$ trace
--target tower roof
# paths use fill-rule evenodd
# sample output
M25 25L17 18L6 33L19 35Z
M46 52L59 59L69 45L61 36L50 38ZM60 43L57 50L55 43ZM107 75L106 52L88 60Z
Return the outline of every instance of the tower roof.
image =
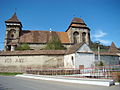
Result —
M111 53L116 53L120 52L115 45L113 41L109 49L110 54Z
M85 24L83 20L80 18L74 17L72 21L72 23L78 23Z
M17 23L21 23L17 17L16 13L14 13L12 17L4 22L6 22L6 23L10 22Z
M79 28L88 28L86 29L90 30L87 26L83 20L83 19L76 17L73 18L71 23L66 31L67 32L68 31L70 27Z

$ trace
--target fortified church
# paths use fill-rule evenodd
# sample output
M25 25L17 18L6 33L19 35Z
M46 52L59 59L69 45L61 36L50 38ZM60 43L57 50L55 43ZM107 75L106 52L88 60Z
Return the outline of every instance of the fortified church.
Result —
M63 45L67 48L74 44L79 43L85 42L88 46L90 42L90 30L81 18L73 18L73 19L67 30L64 32L47 31L34 31L26 30L22 30L22 24L21 22L17 17L15 12L14 15L9 19L5 21L6 25L6 30L5 47L5 51L14 51L16 46L21 45L19 44L25 43L29 44L30 48L33 50L39 50L43 48L49 40L52 35L53 37L53 35L58 37Z
M5 21L6 27L6 32L4 49L5 50L0 52L0 70L7 70L11 69L12 70L23 71L26 69L31 68L81 68L79 67L86 68L95 66L95 63L101 61L105 64L103 65L115 65L120 64L120 52L117 48L114 43L112 43L108 51L104 52L99 52L99 53L92 50L91 51L90 44L90 30L82 19L80 18L75 17L71 22L68 28L65 32L49 31L40 31L22 30L22 24L21 22L17 17L15 12L14 15L9 19ZM47 44L51 38L53 36L54 36L58 37L63 46L67 48L64 50L43 50L43 49ZM16 47L27 42L28 46L29 44L30 50L20 51L16 51Z

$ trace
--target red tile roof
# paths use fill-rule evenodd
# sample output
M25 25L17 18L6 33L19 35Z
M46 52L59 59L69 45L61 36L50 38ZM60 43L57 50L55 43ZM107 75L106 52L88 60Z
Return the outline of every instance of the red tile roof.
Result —
M59 38L62 44L63 43L70 43L69 36L68 38L68 33L64 32L57 32Z
M65 50L36 50L38 51L34 50L29 51L31 50L26 50L24 51L2 51L0 52L0 56L6 55L4 56L11 55L9 56L16 55L64 55L65 54Z
M51 36L56 36L54 35L58 36L62 44L63 43L70 43L68 35L66 32L58 32L50 31L52 32L48 31L34 31L25 30L21 31L20 37L20 41L18 42L23 43L47 43L49 40Z

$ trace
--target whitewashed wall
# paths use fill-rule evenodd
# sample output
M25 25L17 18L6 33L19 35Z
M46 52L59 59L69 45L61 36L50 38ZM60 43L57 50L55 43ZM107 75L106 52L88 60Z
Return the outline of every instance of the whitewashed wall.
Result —
M95 57L92 50L91 50L87 44L83 44L76 52L75 57L76 58L75 63L75 67L78 68L79 68L79 65L84 65L85 69L86 68L93 66L94 66Z
M117 53L117 54L119 57L119 65L120 63L120 53Z
M94 65L94 54L90 53L76 53L75 67L78 68L79 68L80 65L84 65L84 68L88 68Z
M75 68L75 54L68 54L70 55L65 55L64 58L64 68ZM73 61L72 59L73 56Z
M87 44L83 44L75 53L67 55L64 56L64 67L67 68L79 68L80 65L84 65L85 69L86 68L93 66L94 66L95 56L93 53L93 52L89 47ZM73 56L73 61L72 59Z

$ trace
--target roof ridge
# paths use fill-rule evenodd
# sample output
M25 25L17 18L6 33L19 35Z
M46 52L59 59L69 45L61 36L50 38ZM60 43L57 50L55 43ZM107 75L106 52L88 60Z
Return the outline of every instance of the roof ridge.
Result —
M33 30L35 31L31 30L23 30L21 31L26 31L37 32L42 32L40 31L46 32L50 32L50 31L44 30ZM58 33L62 31L51 31L52 32L57 32ZM67 32L63 32L61 33L65 33Z

